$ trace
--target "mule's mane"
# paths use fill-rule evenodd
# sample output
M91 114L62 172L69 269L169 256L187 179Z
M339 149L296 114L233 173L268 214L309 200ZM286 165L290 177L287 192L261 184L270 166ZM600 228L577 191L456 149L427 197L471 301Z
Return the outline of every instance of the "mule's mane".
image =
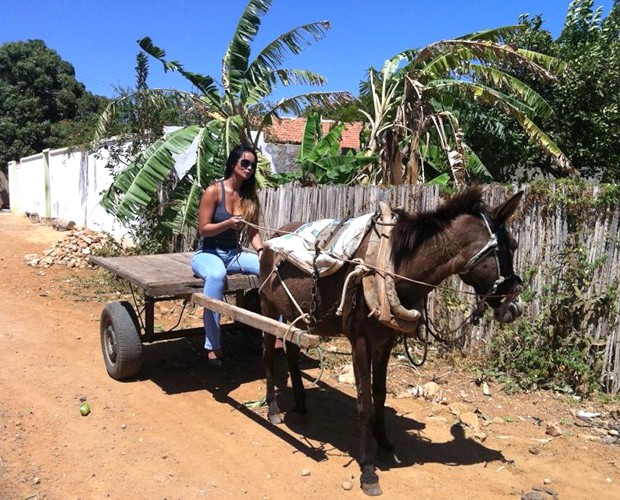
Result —
M459 215L468 214L476 215L486 211L486 206L482 200L482 189L478 186L468 188L449 199L435 210L415 213L409 213L403 210L394 210L399 216L391 234L392 248L392 258L396 268L404 260L411 257L424 242L440 233Z

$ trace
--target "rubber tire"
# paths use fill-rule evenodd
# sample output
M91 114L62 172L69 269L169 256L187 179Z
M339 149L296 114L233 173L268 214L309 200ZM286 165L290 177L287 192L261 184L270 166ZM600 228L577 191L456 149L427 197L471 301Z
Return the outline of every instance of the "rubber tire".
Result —
M122 380L135 376L140 372L142 364L142 345L139 333L138 318L131 304L125 301L107 303L102 312L100 320L100 335L102 352L107 371L110 377L117 380Z

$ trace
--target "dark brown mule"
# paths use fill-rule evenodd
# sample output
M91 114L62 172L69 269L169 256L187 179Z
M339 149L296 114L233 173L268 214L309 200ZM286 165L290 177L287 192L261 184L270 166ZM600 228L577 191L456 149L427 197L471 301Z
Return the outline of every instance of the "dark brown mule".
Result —
M494 309L496 319L505 322L513 321L521 313L517 300L522 280L514 274L512 257L517 245L505 225L520 201L522 193L518 193L496 208L489 210L482 201L480 188L469 188L432 212L416 214L397 211L397 220L390 237L398 297L405 308L422 310L424 297L450 275L459 274L464 282L472 286L484 302ZM384 420L384 405L386 397L386 374L390 353L399 332L385 326L373 317L369 317L360 279L350 280L348 297L341 317L335 315L347 275L354 269L355 264L348 264L334 274L319 279L313 296L313 278L287 261L281 261L276 274L271 272L280 258L273 251L266 250L261 261L261 313L274 319L282 315L286 321L292 322L301 315L283 286L282 280L303 311L311 311L313 301L315 322L312 326L312 333L322 336L346 336L351 344L354 371L357 389L357 403L360 440L358 461L361 467L361 486L367 495L380 495L381 490L375 468L372 437L376 439L381 457L395 459L394 448L386 435ZM264 338L263 355L266 374L268 417L273 424L282 423L283 419L276 398L274 383L274 365L275 337L267 334ZM287 358L295 400L294 411L306 414L305 394L298 360L299 346L287 341ZM368 234L354 257L362 258L368 243Z

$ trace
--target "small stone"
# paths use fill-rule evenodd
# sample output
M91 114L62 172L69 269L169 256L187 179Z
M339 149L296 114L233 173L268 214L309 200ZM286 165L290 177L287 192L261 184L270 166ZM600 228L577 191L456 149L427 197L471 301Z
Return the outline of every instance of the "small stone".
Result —
M548 478L546 478L543 480L543 484L548 485L552 483L552 480Z
M483 382L482 387L484 396L491 396L491 392L488 384L486 383L488 382Z
M39 477L35 477L33 480L33 484L40 484L40 479Z
M423 393L425 399L430 400L434 399L434 398L438 393L440 389L438 384L435 382L430 381L432 382L428 382L423 385L424 392Z
M308 469L303 469L301 473L302 476L310 476L311 474L310 470Z
M540 450L539 448L535 447L531 447L527 450L532 454L535 455L539 455L541 451Z
M532 490L521 496L521 500L544 500L543 496L540 492Z
M342 489L346 491L348 491L352 490L353 486L352 482L350 481L344 481L342 484Z
M546 434L551 436L553 437L557 437L562 435L562 431L558 423L553 422L548 423L546 429Z
M463 424L476 431L479 431L480 427L479 419L477 415L472 412L464 412L459 415L459 419Z
M346 366L342 369L341 373L338 378L339 382L342 383L350 385L354 385L355 383L355 378L352 364Z

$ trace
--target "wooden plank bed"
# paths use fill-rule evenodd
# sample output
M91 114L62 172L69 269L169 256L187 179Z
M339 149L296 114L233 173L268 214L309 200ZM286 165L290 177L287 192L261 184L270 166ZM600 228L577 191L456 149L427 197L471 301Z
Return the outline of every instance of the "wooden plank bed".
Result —
M100 322L101 346L107 370L111 377L120 380L136 375L141 367L142 342L152 342L204 333L202 327L179 330L173 329L166 332L154 332L154 304L159 301L183 299L218 312L231 318L235 321L272 334L295 342L306 348L316 347L320 339L316 336L240 307L245 292L259 289L259 280L257 276L237 274L228 275L225 295L235 294L235 305L210 298L202 294L204 283L202 279L193 275L190 264L193 252L180 253L111 257L90 256L90 262L129 282L132 289L134 304L125 301L109 302L103 309ZM135 294L135 288L140 289L144 303L143 307L138 306Z
M191 269L191 260L193 252L181 253L111 257L91 256L89 260L93 264L105 269L117 276L126 280L143 291L148 297L183 296L203 291L204 281L194 275ZM236 274L228 277L227 292L257 288L259 284L258 277L249 275Z

